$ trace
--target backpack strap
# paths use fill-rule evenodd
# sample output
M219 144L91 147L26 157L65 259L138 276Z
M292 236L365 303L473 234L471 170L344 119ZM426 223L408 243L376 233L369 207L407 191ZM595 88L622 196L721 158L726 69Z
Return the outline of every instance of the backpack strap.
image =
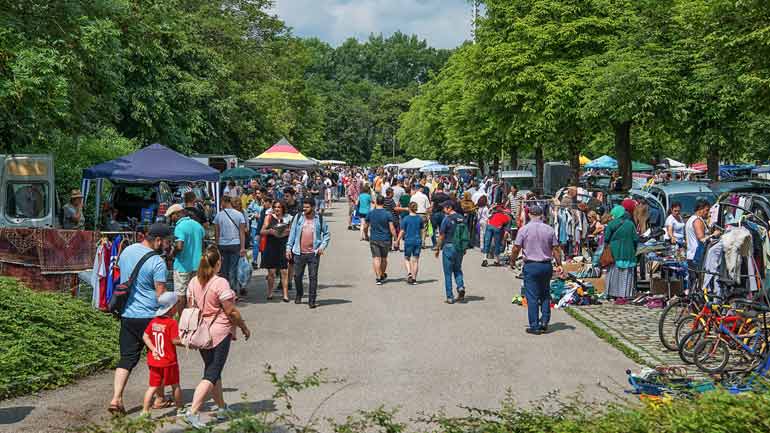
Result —
M132 271L128 280L129 284L128 288L130 294L130 290L132 290L134 285L136 284L136 280L141 269L148 260L153 256L158 255L157 251L150 251L143 256L136 265Z

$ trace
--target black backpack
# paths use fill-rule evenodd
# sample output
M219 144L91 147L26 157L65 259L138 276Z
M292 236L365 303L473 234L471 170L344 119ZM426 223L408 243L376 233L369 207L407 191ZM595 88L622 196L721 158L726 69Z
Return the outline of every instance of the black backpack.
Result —
M113 291L109 306L109 312L119 317L123 314L131 291L136 282L139 272L145 263L153 256L158 255L158 252L154 251L150 251L142 257L133 270L129 278L125 282L118 285Z

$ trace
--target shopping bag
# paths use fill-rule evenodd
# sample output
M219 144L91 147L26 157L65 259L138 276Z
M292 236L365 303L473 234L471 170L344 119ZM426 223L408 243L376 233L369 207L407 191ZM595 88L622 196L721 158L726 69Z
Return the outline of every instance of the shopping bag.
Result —
M249 263L246 257L240 257L238 264L237 271L237 277L240 287L243 288L247 286L251 278L252 274L252 267Z
M430 220L428 220L426 231L427 236L432 237L433 235L433 229L432 224Z

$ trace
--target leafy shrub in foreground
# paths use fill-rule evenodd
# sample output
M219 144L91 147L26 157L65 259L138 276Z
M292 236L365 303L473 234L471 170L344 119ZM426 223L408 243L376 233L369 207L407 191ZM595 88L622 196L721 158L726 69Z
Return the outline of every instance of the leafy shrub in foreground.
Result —
M38 293L27 288L14 279L0 277L0 368L0 399L41 389L57 387L70 382L76 378L113 364L118 358L118 323L110 316L95 310L83 301L64 294Z
M449 417L442 413L422 417L411 421L412 428L398 418L397 410L383 407L360 411L342 421L327 420L328 426L320 426L316 419L317 408L307 420L301 420L294 411L291 394L326 384L341 382L324 379L323 370L302 378L294 367L283 375L279 375L268 365L265 370L275 389L273 396L277 410L254 413L240 412L227 423L209 426L208 431L228 433L316 433L331 431L338 433L404 433L408 432L453 433L730 433L767 433L770 429L770 393L748 393L735 396L722 391L709 392L694 400L678 400L668 403L655 403L619 405L601 405L585 403L579 398L560 398L557 394L552 394L526 408L518 406L510 396L502 402L500 408L492 409L465 408L466 414L460 417ZM105 426L90 425L83 430L89 433L153 433L174 419L150 420L146 418L115 419ZM333 398L339 389L326 398Z

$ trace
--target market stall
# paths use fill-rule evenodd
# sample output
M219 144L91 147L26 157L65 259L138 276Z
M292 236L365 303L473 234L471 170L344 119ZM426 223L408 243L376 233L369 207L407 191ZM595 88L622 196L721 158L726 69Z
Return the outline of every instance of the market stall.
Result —
M218 188L220 174L217 170L159 144L152 144L132 154L99 164L83 170L83 176L82 189L86 197L93 181L96 185L96 205L95 228L99 230L103 181L108 180L113 183L138 185L157 184L161 182L207 182L210 190L216 192ZM216 207L218 208L218 194L214 194Z
M307 157L300 152L284 138L283 138L261 154L245 162L245 166L253 169L260 168L302 169L309 169L317 167L319 163L318 161Z

